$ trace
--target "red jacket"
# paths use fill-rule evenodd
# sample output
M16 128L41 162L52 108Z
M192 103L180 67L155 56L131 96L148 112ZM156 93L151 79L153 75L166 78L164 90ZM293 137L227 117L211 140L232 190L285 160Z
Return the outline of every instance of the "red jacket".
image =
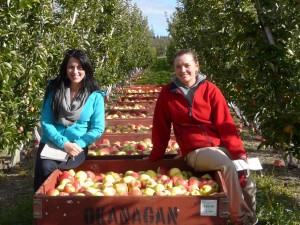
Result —
M227 103L223 95L217 86L208 81L203 81L199 86L195 92L193 102L191 107L179 88L173 82L163 87L157 100L153 121L152 136L153 148L149 157L150 160L157 160L163 158L168 142L170 138L171 126L173 124L174 133L178 144L179 144L182 156L184 157L190 152L198 148L216 146L225 146L231 153L233 160L247 155L243 147L242 142L237 132L236 126L229 111Z

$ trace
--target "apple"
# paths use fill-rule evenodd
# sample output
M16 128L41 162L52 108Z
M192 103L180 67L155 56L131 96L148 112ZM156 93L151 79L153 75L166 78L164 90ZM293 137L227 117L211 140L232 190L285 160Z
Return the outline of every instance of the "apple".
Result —
M169 176L172 177L176 175L181 174L181 170L178 168L174 167L170 169L169 172Z
M102 156L107 155L111 154L110 153L110 151L106 148L102 148L98 150L98 155Z
M142 141L149 147L152 147L153 146L152 141L150 138L147 138Z
M70 179L66 178L62 179L59 183L59 185L64 185L68 183L72 183L72 181Z
M114 176L111 174L105 174L105 177L103 179L103 183L110 182L110 183L114 183L116 181Z
M146 175L147 174L152 178L157 177L157 173L153 170L150 169L146 171Z
M188 188L188 181L182 178L179 178L175 181L174 186L182 186L186 188L187 186Z
M79 171L77 171L74 177L75 177L76 180L81 181L85 181L87 179L87 175L85 171L81 170Z
M210 195L214 191L211 185L206 184L204 185L200 188L200 195L202 196L206 196Z
M141 142L138 142L136 147L137 147L138 150L143 150L147 148L148 147L146 143L143 141L139 141Z
M66 183L68 184L65 184L63 191L64 192L68 193L69 194L76 191L75 187L70 183Z
M200 195L200 190L199 189L197 190L198 189L194 189L190 191L190 195L195 196L200 196L201 194Z
M101 182L95 182L91 187L98 189L101 189L103 187L103 183Z
M60 192L62 192L64 188L65 184L60 184L55 188Z
M127 182L128 187L133 188L131 187L136 187L141 188L142 186L142 182L139 180L134 180L130 181L128 184Z
M135 187L130 188L128 194L128 195L133 196L139 196L143 195L142 190L138 187L135 186Z
M59 196L69 196L70 194L62 191L60 193L59 191Z
M98 192L98 189L97 189L93 187L90 186L85 188L85 192L88 192L92 194L90 195L96 195L94 194Z
M126 183L116 183L114 186L114 187L116 191L117 195L124 196L128 195L128 187Z
M163 184L158 183L154 188L155 192L158 193L165 191L166 188L165 187Z
M185 192L181 187L175 186L173 187L172 187L170 191L172 196L181 195L183 195Z
M93 180L95 177L96 176L94 172L90 171L86 171L87 176L87 180L89 178Z
M147 179L142 181L141 180L142 186L152 188L156 186L157 185L156 181L152 178Z
M148 188L146 188L142 190L143 194L143 195L148 196L153 196L155 192L156 191L152 188L146 187Z
M46 195L51 196L58 196L60 192L58 192L60 191L55 188L52 188L50 189L46 192Z
M151 178L148 174L144 173L143 173L139 175L138 180L143 181L143 180L147 180Z
M174 183L172 179L168 179L163 182L164 186L168 189L171 189L174 185Z
M140 175L136 172L131 170L129 170L125 172L124 176L130 175L131 176L132 176L137 179L139 176Z
M115 155L126 155L128 154L124 151L119 151L115 153L117 154Z
M209 184L212 188L214 193L215 192L218 192L219 190L219 186L217 182L213 180L208 180L207 183L208 186Z
M89 149L87 155L90 156L97 156L97 152L94 150Z
M201 183L199 179L196 177L190 177L187 182L188 182L188 188L190 191L195 190L199 190L200 183Z
M74 175L73 175L68 171L64 171L59 175L58 180L59 182L63 180L63 179L67 179L71 181L70 182L74 181Z
M69 169L68 172L74 177L76 173L74 170L75 169Z
M102 191L103 195L106 196L112 196L116 195L116 191L114 187L110 186L106 187L104 187Z
M75 191L78 191L81 187L82 186L80 182L77 180L76 180L72 182L73 187L74 185Z
M167 180L170 179L170 177L166 175L158 175L157 179L157 183L165 183L163 182Z
M131 181L135 181L136 179L136 178L130 175L127 175L122 178L123 182L127 183L127 184L131 182Z
M211 175L209 174L205 174L201 176L201 179L208 180L212 180L213 179Z
M81 185L86 188L87 187L93 186L94 184L95 183L91 180L87 180Z
M103 192L102 192L98 190L94 195L95 196L104 196Z
M170 150L165 153L167 154L175 154L175 155L179 154L179 151L174 149L175 150Z
M105 174L103 173L99 173L101 174L96 175L93 180L95 182L102 182L104 177L105 177Z
M102 140L102 144L109 146L110 146L110 142L109 139L105 138Z

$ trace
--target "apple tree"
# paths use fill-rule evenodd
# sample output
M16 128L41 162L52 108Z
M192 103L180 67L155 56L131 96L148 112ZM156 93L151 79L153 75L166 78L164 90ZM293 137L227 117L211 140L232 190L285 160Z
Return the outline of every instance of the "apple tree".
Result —
M171 52L179 48L190 48L195 50L199 56L202 72L206 73L209 79L216 83L222 90L228 100L235 103L250 122L255 121L258 127L258 131L268 140L260 146L269 146L292 153L300 159L298 138L300 126L298 113L300 105L299 95L300 91L299 80L299 70L300 66L299 57L299 43L300 6L299 1L274 1L270 2L257 0L253 1L214 1L210 0L201 2L180 0L178 4L177 10L169 21L169 28L173 43Z
M127 74L137 67L147 67L154 57L151 51L152 42L150 38L152 33L148 28L147 21L141 15L137 8L132 8L129 1L113 0L114 1L80 0L76 1L72 0L65 1L59 0L31 0L13 1L9 0L0 3L0 18L1 22L0 39L0 47L1 51L0 60L0 133L1 137L0 150L10 154L22 144L30 140L32 136L32 132L39 122L41 105L44 91L49 80L54 78L57 74L59 65L66 50L72 48L80 48L86 50L90 56L95 69L95 74L101 85L105 86L117 83L121 80L128 79Z

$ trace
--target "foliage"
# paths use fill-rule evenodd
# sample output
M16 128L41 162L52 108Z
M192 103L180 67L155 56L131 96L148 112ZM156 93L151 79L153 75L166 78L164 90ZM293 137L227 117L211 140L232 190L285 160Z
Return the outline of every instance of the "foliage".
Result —
M158 57L156 60L156 64L150 67L146 70L145 71L142 77L137 82L137 84L166 84L170 82L172 77L174 74L173 70L171 65L167 63L167 61L166 57Z
M258 204L257 214L259 218L260 224L273 225L293 225L297 224L300 220L299 205L295 202L289 197L292 190L280 183L277 183L272 175L262 176L256 175L255 178L258 187L257 200L258 201L257 206Z
M156 54L158 57L162 57L166 56L167 46L169 45L170 39L171 38L165 37L155 37L153 41L154 42L154 46L156 50Z
M152 46L153 33L149 28L147 21L136 6L131 6L129 0L107 0L103 1L95 0L71 0L65 1L37 0L33 1L29 0L15 1L8 0L0 2L0 18L1 22L0 39L0 79L0 151L11 153L23 143L31 138L33 130L38 124L42 99L45 88L49 79L53 79L57 74L59 65L66 50L72 48L80 48L87 51L95 69L95 75L103 88L116 83L127 78L128 73L138 67L146 68L154 62L155 52Z
M269 142L262 143L267 146L290 146L287 150L297 155L299 159L299 143L296 139L296 135L292 136L285 135L274 135L274 130L279 131L280 127L274 127L275 123L283 127L291 125L297 130L299 118L295 114L300 108L300 85L299 79L300 63L299 59L300 53L300 38L299 34L300 14L300 2L287 0L281 1L277 0L271 2L263 0L243 1L191 1L179 0L177 9L169 23L169 30L173 40L169 53L179 48L190 48L196 51L200 60L201 70L208 75L209 79L218 84L227 99L238 105L244 115L251 121L256 121L262 134Z

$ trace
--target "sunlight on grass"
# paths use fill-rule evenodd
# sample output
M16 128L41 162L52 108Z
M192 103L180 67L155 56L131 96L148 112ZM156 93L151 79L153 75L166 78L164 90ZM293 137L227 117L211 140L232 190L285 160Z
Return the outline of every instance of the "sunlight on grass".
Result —
M293 190L285 186L281 183L276 181L273 176L269 175L254 175L257 185L258 189L257 196L257 212L259 220L262 224L271 225L293 225L300 224L300 207L297 203L296 200L290 197L292 194Z

